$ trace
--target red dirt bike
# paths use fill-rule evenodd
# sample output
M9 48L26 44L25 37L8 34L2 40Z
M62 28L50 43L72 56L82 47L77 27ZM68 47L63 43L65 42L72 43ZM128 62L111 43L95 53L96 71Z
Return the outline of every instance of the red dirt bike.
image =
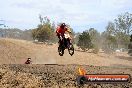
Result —
M72 43L71 44L69 37L71 36L68 34L64 34L64 36L60 36L59 47L58 48L58 52L60 56L63 56L65 48L66 49L68 49L69 54L72 56L74 53L74 47Z

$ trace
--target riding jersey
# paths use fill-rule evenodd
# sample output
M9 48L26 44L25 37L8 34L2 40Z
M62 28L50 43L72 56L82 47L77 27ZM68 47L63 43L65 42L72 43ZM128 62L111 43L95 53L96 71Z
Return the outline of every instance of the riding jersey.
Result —
M70 34L71 32L70 28L65 27L63 30L61 27L58 27L56 31L58 37L60 40L60 34L61 36L65 36L65 37L70 39L71 41L72 38Z
M67 28L63 29L60 27L58 27L56 31L57 34L65 35L63 34L65 33L67 29L65 29Z

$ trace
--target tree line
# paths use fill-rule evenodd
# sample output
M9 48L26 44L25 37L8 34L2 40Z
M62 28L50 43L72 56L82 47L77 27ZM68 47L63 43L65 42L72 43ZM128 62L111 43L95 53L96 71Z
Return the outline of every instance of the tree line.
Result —
M83 50L86 51L84 50L94 49L97 53L99 49L103 49L105 52L109 53L115 51L117 49L128 49L128 45L129 45L131 38L130 40L130 36L132 33L132 14L131 14L127 12L126 13L118 15L118 17L112 22L108 22L108 26L107 24L106 29L104 32L100 33L95 29L93 28L88 29L90 30L83 31L83 33L81 33L78 37L78 41L77 45Z
M75 44L80 48L85 51L89 50L90 49L94 49L92 50L96 53L100 50L98 49L103 49L104 51L109 53L110 52L115 51L115 49L119 49L124 48L122 49L127 49L130 42L130 36L132 33L132 14L127 12L122 14L121 14L117 16L117 18L107 24L105 31L101 33L96 30L98 29L92 28L91 28L82 32L83 33L75 33L71 27L69 26L71 25L67 25L72 31L74 43ZM59 41L58 40L55 33L57 25L60 25L58 24L56 25L55 23L50 21L51 20L47 18L49 17L44 17L40 15L39 14L39 18L40 22L37 27L37 28L32 29L28 30L21 30L16 28L10 29L0 29L0 37L4 37L15 38L29 40L37 40L40 42L51 42L55 43Z
M32 35L32 30L31 29L29 30L23 30L16 28L0 28L0 37L5 38L12 38L17 39L30 40L30 41L33 40Z

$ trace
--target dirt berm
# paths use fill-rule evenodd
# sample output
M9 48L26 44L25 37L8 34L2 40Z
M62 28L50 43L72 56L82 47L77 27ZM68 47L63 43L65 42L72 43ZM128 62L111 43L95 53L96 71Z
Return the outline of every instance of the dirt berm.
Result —
M8 65L0 65L0 88L132 88L132 81L131 83L113 84L86 84L83 86L78 86L76 80L77 77L79 73L78 72L78 68L80 67L84 68L87 72L87 74L118 74L116 73L123 74L128 74L132 75L132 68L114 67L101 66L83 65L77 65L73 64L65 65L56 65L58 64L50 65L43 65L45 64L37 65L29 65L11 64Z

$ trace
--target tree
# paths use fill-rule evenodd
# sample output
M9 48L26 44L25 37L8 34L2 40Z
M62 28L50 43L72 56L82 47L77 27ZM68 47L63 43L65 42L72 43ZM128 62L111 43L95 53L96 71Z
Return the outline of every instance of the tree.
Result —
M101 35L102 38L100 39L104 40L102 42L102 48L106 53L110 53L114 51L114 49L118 47L117 42L115 28L115 24L112 22L108 22L108 25L106 27L106 31L104 31Z
M127 48L127 47L129 43L130 35L132 32L132 14L131 14L127 12L126 13L118 15L118 17L119 18L115 19L115 31L116 35L115 33L117 40L119 49L120 48Z
M116 33L115 24L112 22L108 22L108 25L106 26L106 30L109 36L110 35L116 35Z
M54 21L51 26L52 33L53 32L55 32L56 28Z
M110 37L114 37L114 38L116 41L118 45L117 44L117 48L127 48L127 47L129 43L130 36L129 36L132 32L132 14L131 14L127 12L126 13L118 15L118 17L114 20L114 24L113 22L109 22L106 28L106 31L109 37L112 36ZM110 39L111 39L111 38L107 38Z
M101 43L100 34L96 29L92 28L90 28L89 31L88 31L91 38L91 41L93 45L93 53L96 53L96 55L99 51L100 46L101 48Z
M132 34L130 37L130 42L132 42Z
M117 49L117 44L116 37L110 34L109 31L106 31L102 33L101 36L101 40L103 40L102 43L102 49L107 53L112 53L113 52L116 47Z
M75 33L74 39L74 43L77 44L79 40L79 35L82 33L77 32L79 33Z
M52 32L53 29L49 19L46 17L43 18L41 15L39 15L40 23L38 26L38 28L32 30L32 35L33 39L37 39L37 40L42 42L46 42L46 41L51 39L51 37L53 30Z
M128 50L129 48L128 53L131 57L132 55L132 34L130 37L130 43L128 45Z
M37 39L37 30L36 29L32 29L32 36L34 40Z
M100 34L96 29L92 28L90 28L89 31L88 31L91 38L91 40L95 47L99 47L100 45Z
M120 48L127 48L127 47L129 43L130 35L132 32L132 14L131 14L127 12L126 13L118 15L118 17L119 18L115 19L115 31L116 35L115 33L117 40L119 49Z
M91 38L88 32L86 31L83 32L83 33L79 35L79 40L77 45L83 50L86 51L86 49L88 49L92 48L93 44L92 46Z
M44 24L43 26L37 29L37 35L38 41L45 42L51 38L51 28L49 24Z
M127 12L124 14L118 15L118 17L119 18L115 19L116 29L117 32L122 32L127 35L131 35L130 34L132 31L132 14L131 14Z

